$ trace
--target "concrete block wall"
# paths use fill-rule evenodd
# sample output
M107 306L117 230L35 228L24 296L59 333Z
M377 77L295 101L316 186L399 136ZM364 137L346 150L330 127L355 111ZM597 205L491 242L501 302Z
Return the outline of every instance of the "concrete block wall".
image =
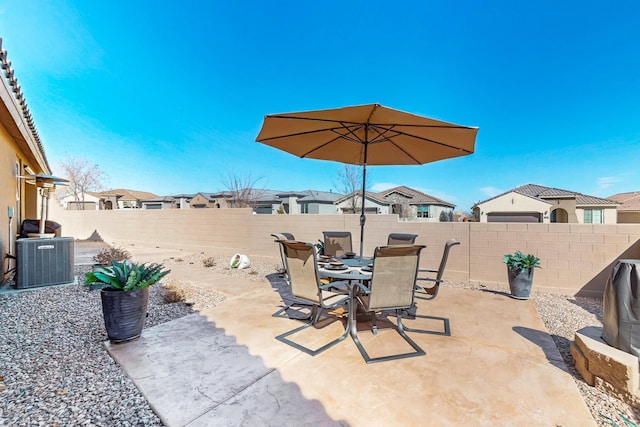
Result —
M506 268L502 261L504 254L520 250L540 257L542 267L534 272L534 290L569 295L601 296L607 279L616 260L622 258L640 258L640 224L533 224L511 223L435 223L398 221L397 215L368 215L366 221L364 237L364 255L371 255L376 246L386 244L388 233L395 232L419 234L416 243L427 245L421 259L422 268L437 268L446 239L457 238L462 244L453 248L444 278L451 281L506 285L507 279ZM344 230L352 232L354 252L359 252L360 225L358 215L255 215L248 209L195 209L84 211L65 211L56 206L51 209L50 219L62 223L62 234L80 239L88 238L96 230L108 243L133 244L179 248L231 255L238 252L247 254L251 257L279 259L278 249L270 235L275 232L291 232L297 239L315 243L322 238L322 230Z

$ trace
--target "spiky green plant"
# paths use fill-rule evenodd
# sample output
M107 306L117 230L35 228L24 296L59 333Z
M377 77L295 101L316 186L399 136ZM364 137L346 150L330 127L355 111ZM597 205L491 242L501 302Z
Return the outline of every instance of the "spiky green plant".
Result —
M93 272L89 272L85 273L85 283L91 290L102 289L106 289L120 291L128 291L140 289L151 286L156 283L170 272L170 270L164 270L164 266L160 264L138 264L125 261L120 262L112 261L111 266L98 268Z
M513 254L506 254L503 258L503 262L511 269L517 270L533 268L540 268L540 259L534 255L530 254L525 255L521 251L517 251Z

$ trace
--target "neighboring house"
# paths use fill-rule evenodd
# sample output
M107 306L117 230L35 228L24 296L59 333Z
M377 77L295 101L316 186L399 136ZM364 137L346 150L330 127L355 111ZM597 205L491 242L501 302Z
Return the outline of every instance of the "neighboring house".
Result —
M51 169L46 158L43 146L35 126L34 121L23 93L10 63L7 59L7 51L2 48L2 39L0 39L0 61L4 76L0 78L0 246L0 258L5 269L5 253L15 254L15 238L24 219L38 219L40 210L38 189L35 185L29 184L21 176L32 174L51 174ZM0 277L0 282L5 278Z
M256 213L272 213L301 214L336 214L337 212L334 202L344 195L337 193L312 190L302 190L304 191L278 192L274 194L275 198L272 200L270 212L264 211L260 212L256 209Z
M362 206L362 191L358 190L342 197L335 202L337 208L337 212L341 214L349 214L360 213ZM365 214L391 214L391 209L388 202L377 193L365 192Z
M192 208L225 208L232 207L231 199L231 195L227 192L211 193L206 193L200 192L191 198L188 205Z
M513 189L474 205L472 209L475 220L481 222L498 222L571 223L592 223L613 224L617 223L617 201L586 195L576 192L532 184L528 184Z
M399 186L377 193L365 192L365 213L382 214L397 214L401 220L409 221L438 222L442 220L451 221L453 217L453 212L455 205L406 186ZM361 209L361 191L357 191L344 197L336 202L339 212L344 214L353 213L359 213Z
M158 196L152 193L126 189L115 189L97 193L100 198L100 209L108 210L123 209L140 209L142 206L142 201L158 198Z
M176 195L168 196L175 200L175 208L182 209L186 209L190 208L190 203L193 198L196 195L192 194L180 194Z
M160 197L150 199L142 200L140 201L141 205L141 209L176 209L178 206L175 198L168 196Z
M414 189L404 186L399 186L381 192L378 194L391 204L391 213L398 214L401 219L422 221L439 222L444 215L448 221L452 221L455 205Z
M640 194L639 190L634 192L618 193L607 198L620 204L617 207L617 223L640 223Z
M59 202L65 210L98 210L100 207L100 197L99 193L89 192L84 192L83 198L81 194L80 200L76 201L76 197L72 194L67 194L59 199Z

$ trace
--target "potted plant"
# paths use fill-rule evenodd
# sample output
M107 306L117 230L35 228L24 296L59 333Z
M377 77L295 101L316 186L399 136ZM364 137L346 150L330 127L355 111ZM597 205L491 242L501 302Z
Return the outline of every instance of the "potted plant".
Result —
M125 342L139 337L143 328L147 313L147 308L149 296L149 287L156 283L171 271L165 270L162 264L136 264L125 260L120 262L112 261L110 266L104 267L99 267L94 271L85 273L85 284L91 290L100 289L104 321L109 340L113 343Z
M517 299L528 299L530 295L532 285L534 268L540 268L540 259L532 254L525 255L521 251L517 251L513 254L508 254L504 255L503 261L507 266L508 277L510 290L512 296Z

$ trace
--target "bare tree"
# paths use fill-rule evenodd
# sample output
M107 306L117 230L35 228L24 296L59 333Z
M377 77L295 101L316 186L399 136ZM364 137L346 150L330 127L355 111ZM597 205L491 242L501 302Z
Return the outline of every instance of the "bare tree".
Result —
M248 175L242 176L230 172L227 177L223 180L223 184L230 194L231 203L231 207L242 208L250 207L253 208L256 206L256 201L260 199L264 194L264 190L256 189L256 184L263 178L252 178L250 172Z
M359 208L357 201L357 192L362 191L363 172L362 168L358 166L345 164L338 172L338 184L336 185L340 191L347 195L351 194L348 204L349 207L355 214Z
M98 165L83 157L70 157L59 163L63 177L69 180L68 187L62 187L63 197L67 195L73 195L76 202L81 202L80 209L84 210L85 193L91 191L99 191L103 189L102 181L106 178L106 174L100 169Z

